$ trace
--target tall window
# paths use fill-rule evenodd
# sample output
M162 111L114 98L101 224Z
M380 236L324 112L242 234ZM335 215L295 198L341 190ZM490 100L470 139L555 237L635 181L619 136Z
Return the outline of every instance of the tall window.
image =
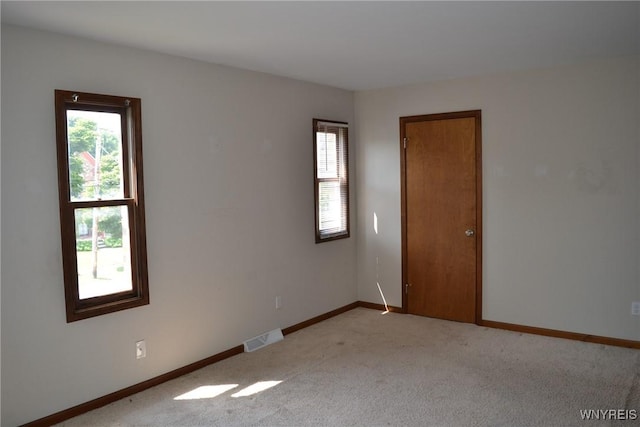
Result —
M349 237L350 233L349 226L349 193L348 170L348 123L313 119L314 139L315 200L316 243Z
M67 323L73 321L147 304L149 300L147 273L142 159L141 112L141 99L56 90L55 97L59 195Z

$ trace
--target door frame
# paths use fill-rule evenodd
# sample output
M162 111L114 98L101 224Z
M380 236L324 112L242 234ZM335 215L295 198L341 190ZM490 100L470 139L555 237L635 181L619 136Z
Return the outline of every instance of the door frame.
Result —
M400 167L401 173L401 225L402 247L402 313L408 313L407 285L408 281L407 240L407 226L406 221L407 217L406 180L406 151L405 147L406 127L407 123L440 120L467 118L475 118L476 190L476 280L475 286L476 290L475 323L479 325L482 323L482 249L483 243L482 208L482 142L481 109L464 111L434 114L400 117L400 157L401 163Z

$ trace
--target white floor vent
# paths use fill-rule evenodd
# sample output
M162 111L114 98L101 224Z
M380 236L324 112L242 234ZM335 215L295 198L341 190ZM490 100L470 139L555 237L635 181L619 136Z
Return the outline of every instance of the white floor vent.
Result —
M244 352L251 352L259 349L273 343L283 340L283 335L281 329L275 329L261 335L248 340L244 342Z

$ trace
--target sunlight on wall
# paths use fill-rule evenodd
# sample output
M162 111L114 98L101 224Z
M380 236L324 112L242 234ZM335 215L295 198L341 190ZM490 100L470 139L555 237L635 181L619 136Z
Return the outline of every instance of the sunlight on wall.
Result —
M380 285L379 280L379 264L380 264L378 255L376 257L376 284L380 294L385 307L385 311L381 314L387 314L389 311L386 299ZM373 226L375 234L378 234L378 219L377 214L375 211L373 214Z
M377 282L377 286L383 301L385 308L385 312L381 313L384 314L385 314L389 312L388 306L386 300L386 299L380 286L379 282Z
M377 215L374 211L373 216L374 231L377 235L378 233L378 220Z

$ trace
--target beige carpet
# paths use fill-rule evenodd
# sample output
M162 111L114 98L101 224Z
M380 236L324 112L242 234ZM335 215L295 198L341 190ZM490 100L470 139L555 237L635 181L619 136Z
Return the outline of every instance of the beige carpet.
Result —
M533 426L563 426L640 425L640 352L635 350L511 332L446 321L358 308L285 337L283 341L254 352L239 355L65 422L64 426ZM626 409L639 411L637 421L582 421L580 411L590 409ZM271 387L253 394L247 387L257 384ZM194 390L209 396L196 399Z

